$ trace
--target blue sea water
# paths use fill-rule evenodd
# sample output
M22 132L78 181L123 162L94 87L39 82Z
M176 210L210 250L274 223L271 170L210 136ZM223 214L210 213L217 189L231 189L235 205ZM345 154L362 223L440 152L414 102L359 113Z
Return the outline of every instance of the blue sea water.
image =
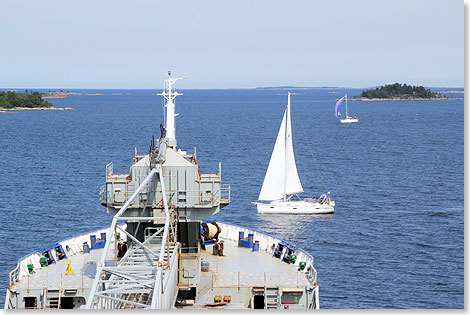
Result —
M184 95L177 98L177 138L179 147L191 153L196 146L198 159L206 171L216 172L221 160L223 181L232 185L232 202L213 219L259 229L282 238L310 252L315 258L322 308L464 308L464 100L382 102L349 102L349 112L360 119L359 124L343 125L333 116L335 100L347 91L350 98L361 90L318 89L294 91L300 94L292 97L294 147L298 170L306 195L317 196L330 190L336 204L335 215L311 216L259 215L251 202L257 199L282 117L287 98L285 90L180 90ZM105 181L105 165L113 160L116 170L123 170L131 163L135 147L142 153L147 153L152 134L159 135L159 124L162 120L161 100L153 90L80 90L85 93L103 93L97 96L75 95L68 99L51 100L58 107L74 107L75 111L31 111L0 115L0 176L2 184L0 191L0 284L2 305L8 282L8 274L15 266L18 259L53 242L111 224L111 218L98 201L98 190Z

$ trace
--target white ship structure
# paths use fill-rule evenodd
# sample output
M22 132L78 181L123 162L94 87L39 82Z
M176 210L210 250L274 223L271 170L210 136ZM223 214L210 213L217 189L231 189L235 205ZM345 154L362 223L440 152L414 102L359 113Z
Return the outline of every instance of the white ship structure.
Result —
M136 152L128 174L114 174L112 162L106 166L106 183L100 190L99 201L113 217L112 226L86 233L51 244L20 259L15 269L10 272L4 309L209 309L213 308L234 309L319 309L319 290L313 256L303 250L277 237L249 228L218 222L206 221L209 217L217 213L230 202L230 186L222 183L221 165L215 174L203 173L194 155L177 148L175 121L175 98L181 94L175 91L175 82L185 78L172 78L170 72L161 96L165 99L166 125L161 127L161 138L151 141L149 153L141 155Z

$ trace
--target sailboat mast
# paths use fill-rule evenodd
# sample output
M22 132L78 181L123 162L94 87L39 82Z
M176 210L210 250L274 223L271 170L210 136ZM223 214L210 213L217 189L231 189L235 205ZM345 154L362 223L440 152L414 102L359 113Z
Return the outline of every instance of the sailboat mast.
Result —
M285 129L286 127L285 134L285 148L288 148L287 147L287 133L288 119L290 122L290 98L291 94L292 93L288 92L288 98L287 111ZM283 200L286 201L286 185L287 167L286 168L287 160L287 150L285 149L284 151L285 156L284 161L285 165L284 170L285 174L284 179L284 189Z
M346 118L348 118L347 106L348 102L347 97L347 93L345 94L346 104Z

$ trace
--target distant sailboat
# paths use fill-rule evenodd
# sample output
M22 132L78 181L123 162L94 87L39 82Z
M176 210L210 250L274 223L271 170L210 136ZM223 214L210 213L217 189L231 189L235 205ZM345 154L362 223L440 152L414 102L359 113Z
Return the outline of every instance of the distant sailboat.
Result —
M257 204L258 213L298 214L318 214L333 213L335 204L330 198L330 193L324 194L318 198L307 198L303 200L296 194L303 192L303 188L298 175L293 149L291 119L290 102L291 93L289 91L288 96L288 102L279 131L258 200L255 204ZM300 200L291 200L294 195Z
M358 118L357 117L351 118L353 117L348 116L347 105L347 94L345 94L345 96L338 100L336 104L335 111L335 117L339 117L341 114L339 111L341 103L342 103L345 98L346 100L346 111L345 109L346 118L344 119L340 119L340 122L343 123L356 123L358 122Z

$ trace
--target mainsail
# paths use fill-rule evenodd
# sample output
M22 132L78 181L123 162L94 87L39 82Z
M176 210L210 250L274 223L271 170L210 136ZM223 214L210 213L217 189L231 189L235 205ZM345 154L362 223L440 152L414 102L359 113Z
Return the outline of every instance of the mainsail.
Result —
M285 194L292 194L299 193L303 192L303 190L298 173L295 160L293 146L291 122L290 97L290 92L288 96L288 101L286 125L286 161L285 165L286 169L285 190Z
M292 137L290 102L290 92L288 95L288 105L285 111L268 167L260 194L258 200L270 200L285 199L286 194L291 194L303 192L303 189L298 174L294 155Z

